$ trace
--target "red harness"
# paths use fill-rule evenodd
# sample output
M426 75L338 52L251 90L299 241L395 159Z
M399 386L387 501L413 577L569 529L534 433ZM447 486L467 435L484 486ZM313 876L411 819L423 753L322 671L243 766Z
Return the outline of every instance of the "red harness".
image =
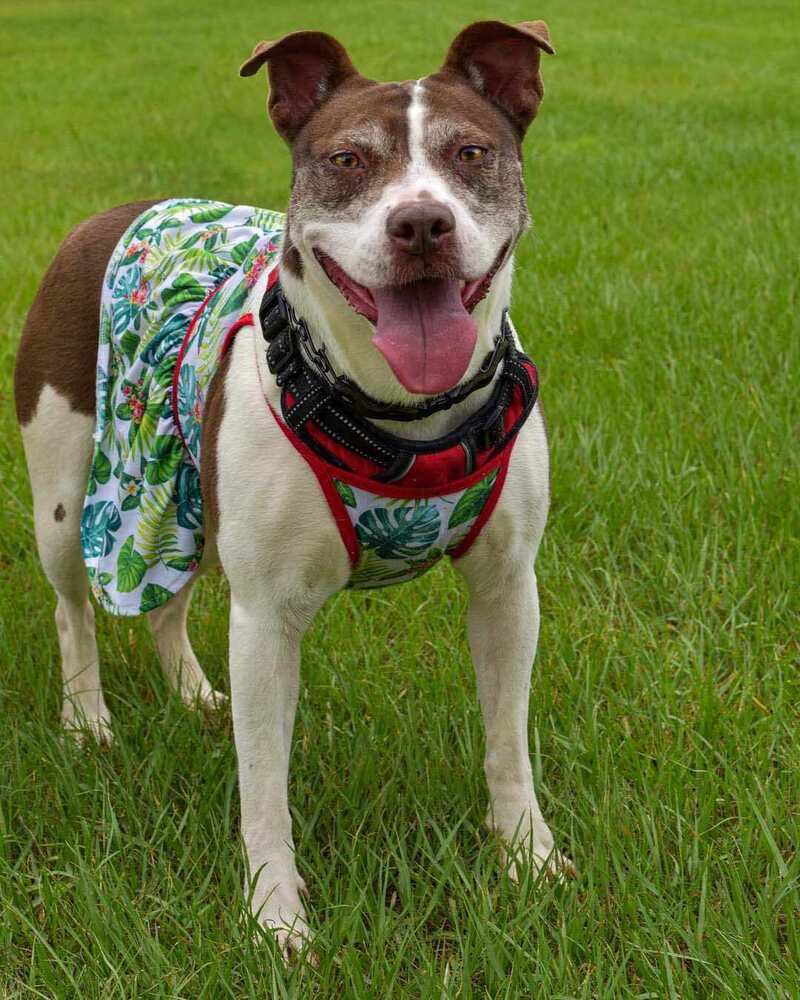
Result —
M282 388L281 415L268 406L279 427L313 471L337 525L352 565L350 587L372 587L412 579L446 555L456 559L465 554L479 535L500 498L517 433L532 408L539 387L535 364L514 349L500 377L500 404L495 400L492 410L492 435L481 434L474 418L464 423L464 435L455 432L442 439L442 446L413 443L386 434L337 401L333 410L332 395L303 359L292 330L303 321L290 321L284 304L283 321L272 325L265 323L262 305L261 327L270 346L267 353L268 365ZM392 441L415 449L404 472L386 482ZM252 313L236 321L223 347L224 354L238 329L256 323ZM276 270L271 276L264 302L278 295ZM387 459L380 453L385 446Z

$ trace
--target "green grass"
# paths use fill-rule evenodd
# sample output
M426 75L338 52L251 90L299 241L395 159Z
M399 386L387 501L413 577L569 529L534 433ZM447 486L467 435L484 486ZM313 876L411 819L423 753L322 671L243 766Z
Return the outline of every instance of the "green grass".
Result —
M0 79L3 88L0 250L0 697L0 995L12 997L800 997L798 666L800 348L797 333L798 136L797 5L787 0L762 3L566 4L376 3L181 4L5 0L0 15ZM569 886L509 885L481 823L485 807L481 728L463 627L464 591L449 567L403 589L334 598L306 638L291 790L301 871L308 883L321 967L283 970L268 947L251 943L241 908L235 761L228 718L209 723L186 714L166 690L144 622L102 619L98 635L117 744L81 751L58 735L60 689L53 598L35 558L26 473L10 400L15 343L38 280L67 229L90 213L136 197L192 195L282 207L288 194L289 158L264 121L264 80L240 81L235 72L255 41L298 27L323 27L340 35L365 73L388 79L416 77L434 68L458 28L477 16L547 17L559 55L544 64L548 94L527 146L526 170L536 231L519 253L514 318L541 370L553 452L553 508L539 562L544 622L532 693L531 744L542 805L559 841L576 859L580 878ZM191 627L198 652L215 684L226 687L226 586L219 577L201 583Z

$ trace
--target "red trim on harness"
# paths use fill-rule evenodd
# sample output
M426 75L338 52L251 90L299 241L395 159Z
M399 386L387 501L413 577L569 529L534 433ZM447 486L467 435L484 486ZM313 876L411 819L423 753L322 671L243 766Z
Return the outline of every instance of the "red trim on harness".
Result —
M219 358L220 362L226 355L237 333L244 327L254 325L254 318L252 313L247 313L242 316L231 326L226 335L220 350Z
M493 456L491 447L484 449L474 457L475 471L465 475L466 453L459 443L439 452L417 455L410 469L398 483L383 485L375 476L382 470L371 461L350 450L332 438L320 427L311 422L305 427L305 431L328 451L348 465L351 471L344 471L330 464L330 472L338 479L371 492L378 492L383 496L406 499L435 497L470 486L502 463L511 443L499 455ZM522 402L518 391L505 413L504 428L507 433L514 425L522 410ZM531 365L529 369L535 382L535 368ZM290 396L288 402L291 407L293 401Z
M374 479L326 463L287 427L280 417L270 405L270 410L281 428L294 446L309 463L314 462L325 468L330 476L351 485L389 498L408 499L437 497L457 492L470 486L486 477L491 471L501 465L509 454L514 441L509 442L503 451L469 475L453 480L448 480L437 485L423 487L411 485L385 484Z
M352 482L343 472L340 477L338 470L324 462L289 429L267 401L267 405L277 424L292 445L306 461L316 476L336 523L351 562L354 566L358 562L360 547L354 529L342 500L333 483L333 477Z
M435 471L436 458L452 455L453 448L434 456L418 456L416 465L422 458L432 460L432 467L424 471L424 485L414 485L415 466L405 477L405 485L379 483L369 473L373 464L344 449L322 432L313 436L336 454L360 465L358 472L341 469L324 461L289 428L265 398L270 411L285 436L310 466L318 481L339 529L340 535L353 565L357 564L360 553L360 545L345 505L333 483L334 479L385 497L401 499L420 499L456 493L482 480L496 468L498 475L491 493L478 517L465 537L450 553L452 560L464 556L475 541L493 513L504 487L512 452L518 436L516 433L501 452L487 461L480 461L485 453L477 456L477 469L469 475L454 479L447 479L449 462L437 466L441 478L438 483L430 483L431 473ZM505 414L505 427L507 431L514 425L521 411L521 403L518 395ZM531 365L531 378L537 380L536 368ZM307 428L310 434L317 428Z
M474 542L489 519L501 495L509 467L511 454L517 436L515 436L503 452L503 461L499 469L498 475L491 492L478 517L467 534L457 546L450 550L451 559L457 559L466 553Z
M289 441L310 466L319 483L336 523L352 564L356 566L360 553L360 545L343 501L332 480L336 479L369 491L379 491L380 495L393 498L408 499L442 496L462 490L484 478L495 468L499 468L498 476L489 498L475 523L462 541L450 552L451 558L458 558L468 550L489 518L498 500L504 484L513 447L516 440L516 435L498 456L469 476L434 487L420 488L397 486L393 484L383 484L338 468L325 462L291 431L267 401L268 407L277 424Z
M176 359L171 388L171 405L173 420L181 440L187 453L191 456L183 431L178 412L178 387L180 372L190 338L202 313L212 298L225 285L225 279L210 290L193 315L183 339Z

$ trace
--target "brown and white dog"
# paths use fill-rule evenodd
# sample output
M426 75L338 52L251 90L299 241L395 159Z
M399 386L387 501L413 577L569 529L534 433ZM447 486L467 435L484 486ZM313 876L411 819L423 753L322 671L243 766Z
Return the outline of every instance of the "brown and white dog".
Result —
M250 76L266 63L270 83L269 112L275 127L292 149L294 177L280 269L285 298L306 321L336 369L376 399L411 404L471 377L492 346L510 297L513 249L529 222L519 146L543 96L539 54L552 51L545 23L474 23L456 37L440 70L416 82L378 83L359 76L343 47L330 36L310 30L258 45L240 72ZM274 929L286 954L302 945L308 935L294 855L286 781L299 680L301 636L327 598L347 584L350 564L339 533L313 474L263 405L262 382L276 411L280 395L250 329L241 332L211 385L203 427L202 485L207 539L204 567L219 559L231 587L230 646L231 697L252 908L263 926ZM87 220L67 237L42 282L23 331L15 378L16 400L33 491L35 530L41 561L58 598L55 615L62 659L65 725L108 737L110 720L102 692L87 578L79 541L79 524L92 451L100 287L109 256L128 224L152 202L126 205ZM537 406L519 434L501 499L476 543L458 564L470 591L469 632L486 732L485 768L490 794L489 823L517 855L522 850L537 868L557 872L564 867L535 797L527 740L529 684L540 624L534 561L548 508L548 456L544 424ZM217 701L186 637L189 586L149 617L164 668L187 703ZM493 388L488 385L449 408L402 428L407 438L432 439L458 426L484 403ZM431 299L420 292L420 278L454 283L458 293ZM374 345L383 310L399 333L393 344ZM256 313L265 287L259 282L241 311Z

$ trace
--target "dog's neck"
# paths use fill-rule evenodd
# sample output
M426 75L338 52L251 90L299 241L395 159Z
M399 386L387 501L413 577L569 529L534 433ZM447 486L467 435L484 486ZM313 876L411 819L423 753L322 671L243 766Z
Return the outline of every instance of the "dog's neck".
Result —
M385 402L413 405L425 399L407 392L394 376L386 362L371 343L374 329L369 321L353 312L324 274L305 273L300 279L287 267L281 270L281 284L285 297L297 314L305 320L317 347L323 347L337 374L345 375L370 397ZM513 259L509 259L495 277L488 295L474 310L477 332L476 347L462 382L471 378L492 349L501 329L503 312L509 305ZM433 439L455 429L487 400L494 386L491 382L448 409L411 422L380 420L374 422L388 431L417 440Z

